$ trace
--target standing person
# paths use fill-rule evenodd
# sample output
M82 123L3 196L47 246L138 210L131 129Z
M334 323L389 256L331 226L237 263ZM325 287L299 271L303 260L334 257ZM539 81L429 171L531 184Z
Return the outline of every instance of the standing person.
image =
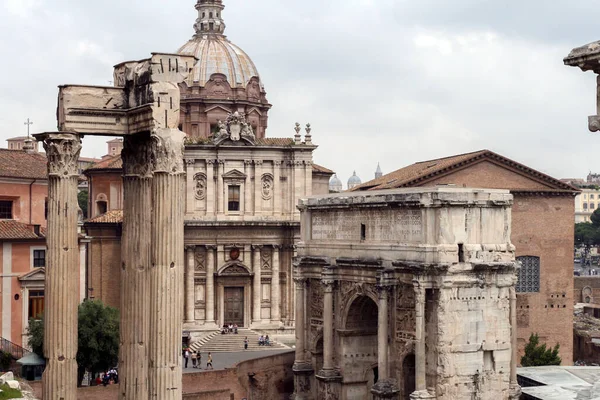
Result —
M244 350L247 350L248 348L248 337L246 336L244 340Z
M214 369L213 366L213 362L211 353L209 351L207 359L207 365L206 369L208 370L210 366L210 369Z
M186 370L188 368L188 364L190 355L189 348L186 348L184 354L185 364L185 366Z
M197 352L195 351L194 350L191 354L192 364L192 368L197 368Z
M199 369L202 369L201 365L202 363L202 357L201 352L197 352L197 364Z

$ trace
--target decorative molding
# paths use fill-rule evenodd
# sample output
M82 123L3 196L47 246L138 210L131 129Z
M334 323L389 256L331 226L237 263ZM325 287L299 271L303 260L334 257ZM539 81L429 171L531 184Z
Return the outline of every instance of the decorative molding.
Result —
M184 173L183 159L184 147L184 140L185 134L177 129L156 129L151 136L152 144L153 166L154 172L160 172L172 174L179 174Z
M201 246L197 246L195 250L194 258L195 262L195 268L194 266L195 271L200 272L205 272L206 270L206 251Z
M194 175L194 190L195 198L198 200L204 200L206 199L207 187L207 178L205 174L203 173L198 173Z
M262 198L265 200L270 200L273 198L274 184L274 180L272 175L270 174L263 174L261 180L261 184L262 188L261 192L262 194Z
M218 132L214 139L214 144L220 144L227 140L231 140L233 142L237 142L244 141L252 145L256 145L256 137L253 128L246 120L246 115L243 113L239 113L237 111L229 114L225 122L219 120L217 124Z
M80 135L72 133L60 133L56 134L48 134L43 139L43 144L48 160L48 172L49 176L65 178L70 178L74 176L78 176L78 163L79 155L82 147Z

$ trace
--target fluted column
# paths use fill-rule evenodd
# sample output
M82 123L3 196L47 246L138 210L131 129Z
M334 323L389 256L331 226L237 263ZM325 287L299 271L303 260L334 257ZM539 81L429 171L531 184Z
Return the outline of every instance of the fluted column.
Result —
M295 306L296 312L296 321L295 330L296 334L295 341L295 363L302 363L306 362L305 357L305 314L304 310L305 304L305 296L306 278L296 277L294 278L296 294L296 302Z
M273 259L271 285L271 320L273 323L280 324L281 323L280 300L281 296L280 287L280 250L281 246L275 245L273 248Z
M79 252L77 226L77 215L78 205L77 196L78 172L77 163L81 147L80 135L69 133L58 133L41 136L48 160L48 193L47 258L45 283L44 354L46 361L46 367L43 376L43 400L77 400L77 365L76 358L78 340L77 331L79 269L78 260Z
M214 253L216 249L216 246L207 246L206 290L206 308L205 312L206 318L205 324L215 324L215 318L214 314L215 308L215 295L214 284L215 262Z
M150 309L148 300L150 287L149 273L151 254L151 231L147 228L151 219L151 202L152 182L151 155L152 147L149 135L125 136L122 154L124 176L123 177L124 209L121 245L121 256L122 262L120 308L119 394L120 400L148 400L149 381L148 368L149 323Z
M416 353L415 351L416 367L415 371L416 377L416 391L411 397L418 398L420 397L415 397L426 391L426 358L425 335L425 289L419 284L415 284L415 288L416 334Z
M211 159L207 159L206 162L207 187L206 198L206 215L211 216L215 214L215 210L214 206L215 202L215 181L214 170L215 160Z
M324 278L321 282L323 286L323 303L324 307L323 312L323 365L322 369L319 373L319 375L324 376L332 375L334 370L333 349L334 345L333 328L334 323L333 320L333 293L334 279Z
M262 245L253 245L253 270L254 274L253 289L253 323L257 324L261 322L261 257L261 253Z
M252 215L253 208L252 207L252 195L251 174L251 170L252 160L244 160L244 172L246 176L245 180L244 193L244 214L248 215Z
M511 356L510 375L510 393L509 391L510 400L516 400L520 398L521 394L521 389L518 383L517 378L518 351L517 340L517 299L515 287L513 285L510 289L510 313L511 335L511 348L512 352Z
M183 312L184 269L183 238L184 234L183 219L184 212L182 199L185 195L183 163L183 141L185 134L176 129L165 129L161 128L154 131L152 136L155 160L152 190L152 212L151 227L152 241L150 279L150 342L149 357L150 399L180 400L182 396L181 339Z
M187 263L185 271L185 318L186 322L193 323L195 319L194 317L195 303L195 282L194 278L195 272L195 246L191 245L186 247Z
M224 170L224 166L225 160L217 160L218 171L217 178L217 194L216 198L218 215L223 214L224 206L224 201L226 197L224 190L224 183L223 178Z

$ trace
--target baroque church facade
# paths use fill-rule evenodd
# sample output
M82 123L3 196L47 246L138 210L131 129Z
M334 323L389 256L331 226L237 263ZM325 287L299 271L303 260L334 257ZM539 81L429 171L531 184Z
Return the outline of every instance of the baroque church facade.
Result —
M199 0L196 6L198 13L194 37L179 49L179 54L195 55L199 60L188 80L181 85L181 128L187 135L184 157L187 175L185 202L185 261L185 330L191 333L214 329L228 323L263 330L292 330L294 325L294 294L292 274L292 261L295 246L300 234L300 214L296 207L299 199L310 195L328 193L328 182L334 172L313 163L313 153L317 146L313 144L310 125L303 128L297 123L292 138L266 138L269 104L258 72L251 59L224 36L225 24L222 17L224 6L222 0ZM120 242L122 215L122 163L120 154L104 159L84 172L89 180L89 218L84 226L91 239L88 263L87 297L100 299L112 306L119 306Z

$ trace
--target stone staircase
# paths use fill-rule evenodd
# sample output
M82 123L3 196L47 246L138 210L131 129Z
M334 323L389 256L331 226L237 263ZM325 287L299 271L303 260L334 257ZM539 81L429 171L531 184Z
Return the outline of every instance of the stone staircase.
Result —
M255 351L276 350L289 349L289 347L281 343L271 340L271 346L258 346L258 339L260 334L249 329L239 329L237 334L230 333L228 334L222 334L217 331L193 343L189 348L193 351L199 351L203 353L210 352L235 352L244 351L244 339L247 335L249 341L247 351Z

